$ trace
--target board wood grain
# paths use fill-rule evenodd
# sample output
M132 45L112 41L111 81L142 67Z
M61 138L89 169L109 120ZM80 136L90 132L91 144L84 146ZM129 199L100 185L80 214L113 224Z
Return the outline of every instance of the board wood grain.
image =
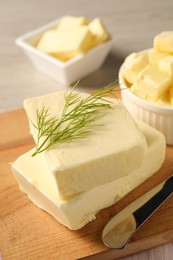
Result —
M103 210L97 214L97 219L90 223L80 230L76 231L72 231L63 226L47 213L40 209L30 202L26 195L20 192L16 181L12 173L10 164L20 155L32 148L34 144L29 132L28 124L25 113L23 109L19 109L11 112L0 114L0 249L4 259L61 259L65 260L80 259L116 259L160 245L173 241L173 197L169 198L136 233L126 248L120 251L107 249L102 243L101 238L102 229L111 217L122 209L135 199L147 191L161 182L173 173L173 147L168 146L165 161L161 169L150 178L137 188L131 192L120 201L113 206Z

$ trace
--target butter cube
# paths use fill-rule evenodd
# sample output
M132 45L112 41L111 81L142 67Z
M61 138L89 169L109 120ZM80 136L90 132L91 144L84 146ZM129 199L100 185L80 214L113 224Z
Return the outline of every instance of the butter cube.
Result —
M157 101L156 103L159 105L164 106L166 106L170 107L171 105L170 94L170 90L168 90L161 96L160 97Z
M173 55L169 55L159 60L158 65L159 70L163 72L167 75L171 77L171 78L173 82Z
M143 99L155 104L157 104L163 106L171 106L170 99L170 91L168 90L162 95L157 99L156 98L149 95L148 95L142 91L141 90L136 84L133 84L131 87L131 91L136 95Z
M146 141L144 136L138 128L133 119L119 100L111 99L113 103L113 109L105 111L105 116L97 120L97 125L101 125L103 127L93 126L92 131L86 138L60 143L43 153L50 167L50 174L55 177L59 193L61 197L65 197L85 191L114 180L126 176L136 169L141 166L146 149ZM33 124L36 124L37 116L37 109L40 110L44 106L49 109L49 114L60 119L65 102L64 97L64 91L61 92L53 93L43 96L25 100L24 105L26 111L30 122L30 131L34 138L35 142L37 142L37 130ZM81 97L85 99L89 95L85 93L80 93Z
M137 85L134 83L131 87L131 91L136 95L139 97L152 103L156 103L155 104L159 101L154 98L141 91L141 89L139 89Z
M155 36L154 41L154 48L158 51L169 53L173 53L173 31L166 31L159 34L160 35Z
M137 85L134 83L135 84L131 85L131 90L133 93L141 98L149 101L148 98L149 100L148 94L147 96L145 92L144 94L142 90L141 92L141 88L140 90Z
M138 75L135 81L135 84L138 90L150 97L154 99L158 99L162 95L168 90L170 84L171 78L166 75L162 72L156 67L155 66L147 65Z
M81 54L87 51L90 44L93 38L93 36L87 26L80 26L82 27L77 27L72 30L50 30L45 32L41 38L37 46L39 50L48 54L56 55L59 59L67 59L73 57L73 56Z
M92 33L94 35L94 39L92 45L94 46L106 41L110 38L109 34L106 29L100 18L95 18L94 20L90 22L88 28L89 26L89 29Z
M84 25L87 25L88 23L87 18L83 16L78 17L70 16L64 16L66 17L62 18L57 27L58 31L60 29L69 29L77 27Z
M152 66L153 65L157 66L158 65L158 61L163 58L167 56L169 54L162 52L160 52L154 49L151 49L149 52L149 62Z
M148 63L148 54L149 53L145 52L140 54L134 53L131 54L125 59L123 67L122 72L123 77L131 84L133 84L138 74Z
M82 53L76 52L67 52L69 53L64 53L61 55L60 53L56 54L57 53L49 54L49 55L55 58L64 62L65 62L71 59L76 57L77 56L81 54Z
M124 177L86 191L81 193L66 200L60 199L56 185L55 176L51 174L49 166L43 154L39 154L37 157L32 157L33 150L29 151L18 158L12 165L12 169L22 191L27 194L31 201L50 214L61 223L71 229L76 230L81 228L91 221L95 219L97 214L101 209L109 207L119 200L155 173L159 169L163 162L165 157L165 138L160 132L149 126L141 122L137 122L147 141L147 147L143 162L141 166L127 176Z

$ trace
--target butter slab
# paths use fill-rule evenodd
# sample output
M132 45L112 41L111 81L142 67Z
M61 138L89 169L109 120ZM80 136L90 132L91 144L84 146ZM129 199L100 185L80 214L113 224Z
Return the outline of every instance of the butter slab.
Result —
M96 218L96 214L102 209L111 206L155 173L163 163L165 156L166 145L164 136L158 131L142 122L138 122L140 129L144 133L147 143L147 149L145 154L143 163L140 168L137 169L127 176L100 186L94 188L90 190L74 196L65 201L59 197L54 177L50 174L49 167L42 153L35 157L30 157L34 150L32 150L21 156L12 164L12 170L19 184L21 190L27 194L31 201L35 203L39 207L45 210L61 223L71 229L76 230L81 228Z
M131 116L123 105L120 100L110 99L113 103L113 109L105 110L106 115L98 120L97 124L103 127L98 127L96 126L92 128L92 133L85 138L59 144L44 152L43 153L50 167L51 174L55 176L58 189L59 192L62 197L70 196L93 188L111 181L124 177L142 165L146 148L146 141L144 136ZM41 109L44 106L50 109L49 111L51 115L60 118L64 105L64 91L46 95L25 100L24 105L30 124L30 131L34 138L35 142L37 142L37 129L32 125L36 123L36 111ZM81 93L81 97L88 97L87 93Z

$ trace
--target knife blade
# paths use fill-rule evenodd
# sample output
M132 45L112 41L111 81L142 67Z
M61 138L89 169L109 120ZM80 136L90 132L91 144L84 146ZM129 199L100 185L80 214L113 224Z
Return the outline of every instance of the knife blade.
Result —
M106 225L103 230L102 235L102 240L105 245L110 248L119 249L123 249L129 241L139 227L159 208L163 203L173 192L173 176L172 176L162 183L146 193L142 196L129 205L124 209L112 218Z

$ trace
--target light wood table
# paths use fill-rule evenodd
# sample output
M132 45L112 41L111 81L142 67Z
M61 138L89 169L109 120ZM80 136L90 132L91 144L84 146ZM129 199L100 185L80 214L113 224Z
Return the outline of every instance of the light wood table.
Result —
M125 58L129 53L149 48L153 45L153 36L165 30L173 30L173 0L167 0L163 1L159 0L122 0L89 0L85 1L79 0L36 0L17 0L13 1L7 0L1 1L0 15L1 19L0 26L0 113L22 107L22 103L25 98L59 90L65 88L61 84L49 78L35 69L30 62L21 49L15 45L15 39L19 36L25 33L64 15L85 15L90 20L96 17L101 17L112 36L114 41L112 49L103 66L96 72L82 79L80 83L79 89L85 91L91 91L99 87L106 85L117 78L119 68ZM123 259L168 259L172 259L173 251L173 243L135 255Z

